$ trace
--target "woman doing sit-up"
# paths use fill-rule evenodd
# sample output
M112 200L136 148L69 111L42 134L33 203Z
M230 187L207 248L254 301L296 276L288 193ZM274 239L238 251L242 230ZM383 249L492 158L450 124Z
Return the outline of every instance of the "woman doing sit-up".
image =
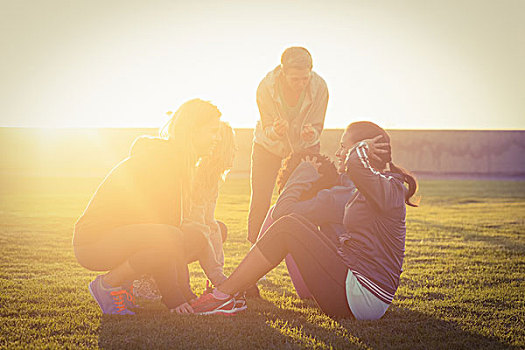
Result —
M197 314L235 313L235 294L243 290L279 264L288 253L292 256L309 290L322 311L331 316L352 317L361 320L379 319L387 310L398 287L404 255L406 230L405 222L406 204L415 206L410 200L418 187L414 177L392 163L389 137L385 130L370 122L357 122L349 125L343 134L337 156L340 162L340 170L346 172L357 189L346 205L344 219L345 233L340 239L342 244L338 248L314 225L302 216L294 214L285 216L276 221L256 244L228 279L217 287L213 292L205 295L191 304ZM315 159L307 158L303 164L317 171L319 165Z

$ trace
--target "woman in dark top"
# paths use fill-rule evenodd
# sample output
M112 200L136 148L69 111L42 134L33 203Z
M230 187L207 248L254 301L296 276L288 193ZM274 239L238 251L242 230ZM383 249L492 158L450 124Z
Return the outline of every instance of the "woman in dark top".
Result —
M161 137L141 137L134 142L129 156L112 169L98 188L84 212L75 225L73 241L76 258L81 265L92 271L110 271L99 276L89 284L89 290L105 314L134 314L128 308L131 296L124 286L143 274L151 274L155 279L164 303L167 307L180 313L192 312L188 302L195 297L187 282L186 256L204 246L205 240L204 236L189 233L185 234L180 230L184 210L189 208L191 185L195 164L201 156L208 154L216 141L221 113L213 104L195 98L183 104L173 116L169 123L161 130Z
M227 313L237 313L235 294L251 284L279 264L288 253L292 256L308 289L321 309L330 316L354 317L360 320L371 320L381 318L388 308L397 289L403 260L406 231L405 221L406 205L414 205L410 200L417 187L415 178L391 162L390 137L382 128L370 122L351 123L343 134L340 147L336 155L340 162L340 171L347 173L356 188L346 205L343 222L345 230L340 237L341 244L337 247L313 224L302 216L295 214L284 216L277 220L257 243L227 280L221 284L211 293L205 295L191 304L197 314ZM300 167L317 171L320 165L316 160L307 159Z

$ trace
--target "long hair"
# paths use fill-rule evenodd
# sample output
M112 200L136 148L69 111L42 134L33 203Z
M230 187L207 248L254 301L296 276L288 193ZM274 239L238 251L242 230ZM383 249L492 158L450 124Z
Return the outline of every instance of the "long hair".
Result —
M299 198L301 200L306 200L312 198L321 190L330 188L336 185L339 177L337 170L333 162L327 156L317 153L293 153L285 159L282 166L279 171L277 180L278 192L282 192L290 176L301 162L308 156L317 158L317 162L321 163L318 172L320 174L320 178L314 182L309 190L302 193Z
M201 203L205 196L209 196L213 189L218 185L219 181L224 181L228 172L231 170L233 160L237 148L235 142L235 134L233 129L227 122L221 121L219 128L219 140L208 156L202 158L197 167L193 185L193 191L192 200L197 203Z
M159 136L169 141L172 146L178 162L183 165L182 176L183 211L189 209L191 194L192 182L196 164L199 158L193 144L193 136L198 133L201 126L209 123L216 119L220 118L221 114L217 107L209 102L198 99L193 99L182 104L176 112L172 114L170 119L159 131Z
M410 206L417 207L418 205L410 200L412 196L416 193L418 186L415 176L405 169L396 165L392 161L391 154L390 137L387 132L376 124L368 121L358 121L350 124L346 129L346 133L350 133L353 137L352 141L357 142L373 138L380 135L383 137L379 139L379 142L388 143L387 149L389 153L379 154L381 161L370 159L370 164L377 169L384 169L388 163L391 171L402 175L405 183L408 185L408 191L405 197L405 203Z

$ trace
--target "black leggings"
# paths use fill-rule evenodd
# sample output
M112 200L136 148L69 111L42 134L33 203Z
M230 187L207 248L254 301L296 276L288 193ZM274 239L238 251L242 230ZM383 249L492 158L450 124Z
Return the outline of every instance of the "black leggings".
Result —
M271 264L277 266L289 253L293 257L307 287L322 311L331 316L347 317L352 315L346 298L346 280L348 269L339 255L335 246L319 229L305 218L295 213L281 218L275 222L255 245Z
M75 247L75 252L78 262L87 269L94 271L105 271L114 269L126 261L136 273L137 277L143 274L151 274L155 280L162 297L162 301L169 308L173 308L195 297L190 288L186 256L199 249L204 243L203 235L185 234L177 227L169 225L155 224L136 224L116 228L106 233L100 241Z

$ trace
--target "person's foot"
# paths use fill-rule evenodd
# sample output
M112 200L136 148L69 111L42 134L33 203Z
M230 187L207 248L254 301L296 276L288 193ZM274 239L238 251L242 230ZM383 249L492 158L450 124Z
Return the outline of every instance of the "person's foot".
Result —
M233 315L238 312L246 309L246 305L244 302L244 306L237 303L235 297L229 296L224 299L219 298L215 296L213 292L203 295L194 301L190 303L193 309L195 314L200 315L211 315L215 314L228 315ZM237 304L239 308L236 307Z
M260 298L260 292L258 286L255 284L246 289L244 294L246 298Z
M125 296L124 301L128 309L142 309L143 307L138 304L137 301L137 297L136 297L134 288L133 281L123 285L122 287L126 292Z
M120 287L110 288L103 286L102 275L99 275L90 283L88 287L91 294L98 304L104 314L130 315L134 315L135 313L127 309L125 299L127 299L128 292Z
M238 311L244 311L246 308L247 310L247 303L245 295L245 293L237 293L234 297L235 303L234 308Z
M214 287L209 280L206 280L205 290L204 291L202 295L200 296L207 294L212 293L214 289Z

